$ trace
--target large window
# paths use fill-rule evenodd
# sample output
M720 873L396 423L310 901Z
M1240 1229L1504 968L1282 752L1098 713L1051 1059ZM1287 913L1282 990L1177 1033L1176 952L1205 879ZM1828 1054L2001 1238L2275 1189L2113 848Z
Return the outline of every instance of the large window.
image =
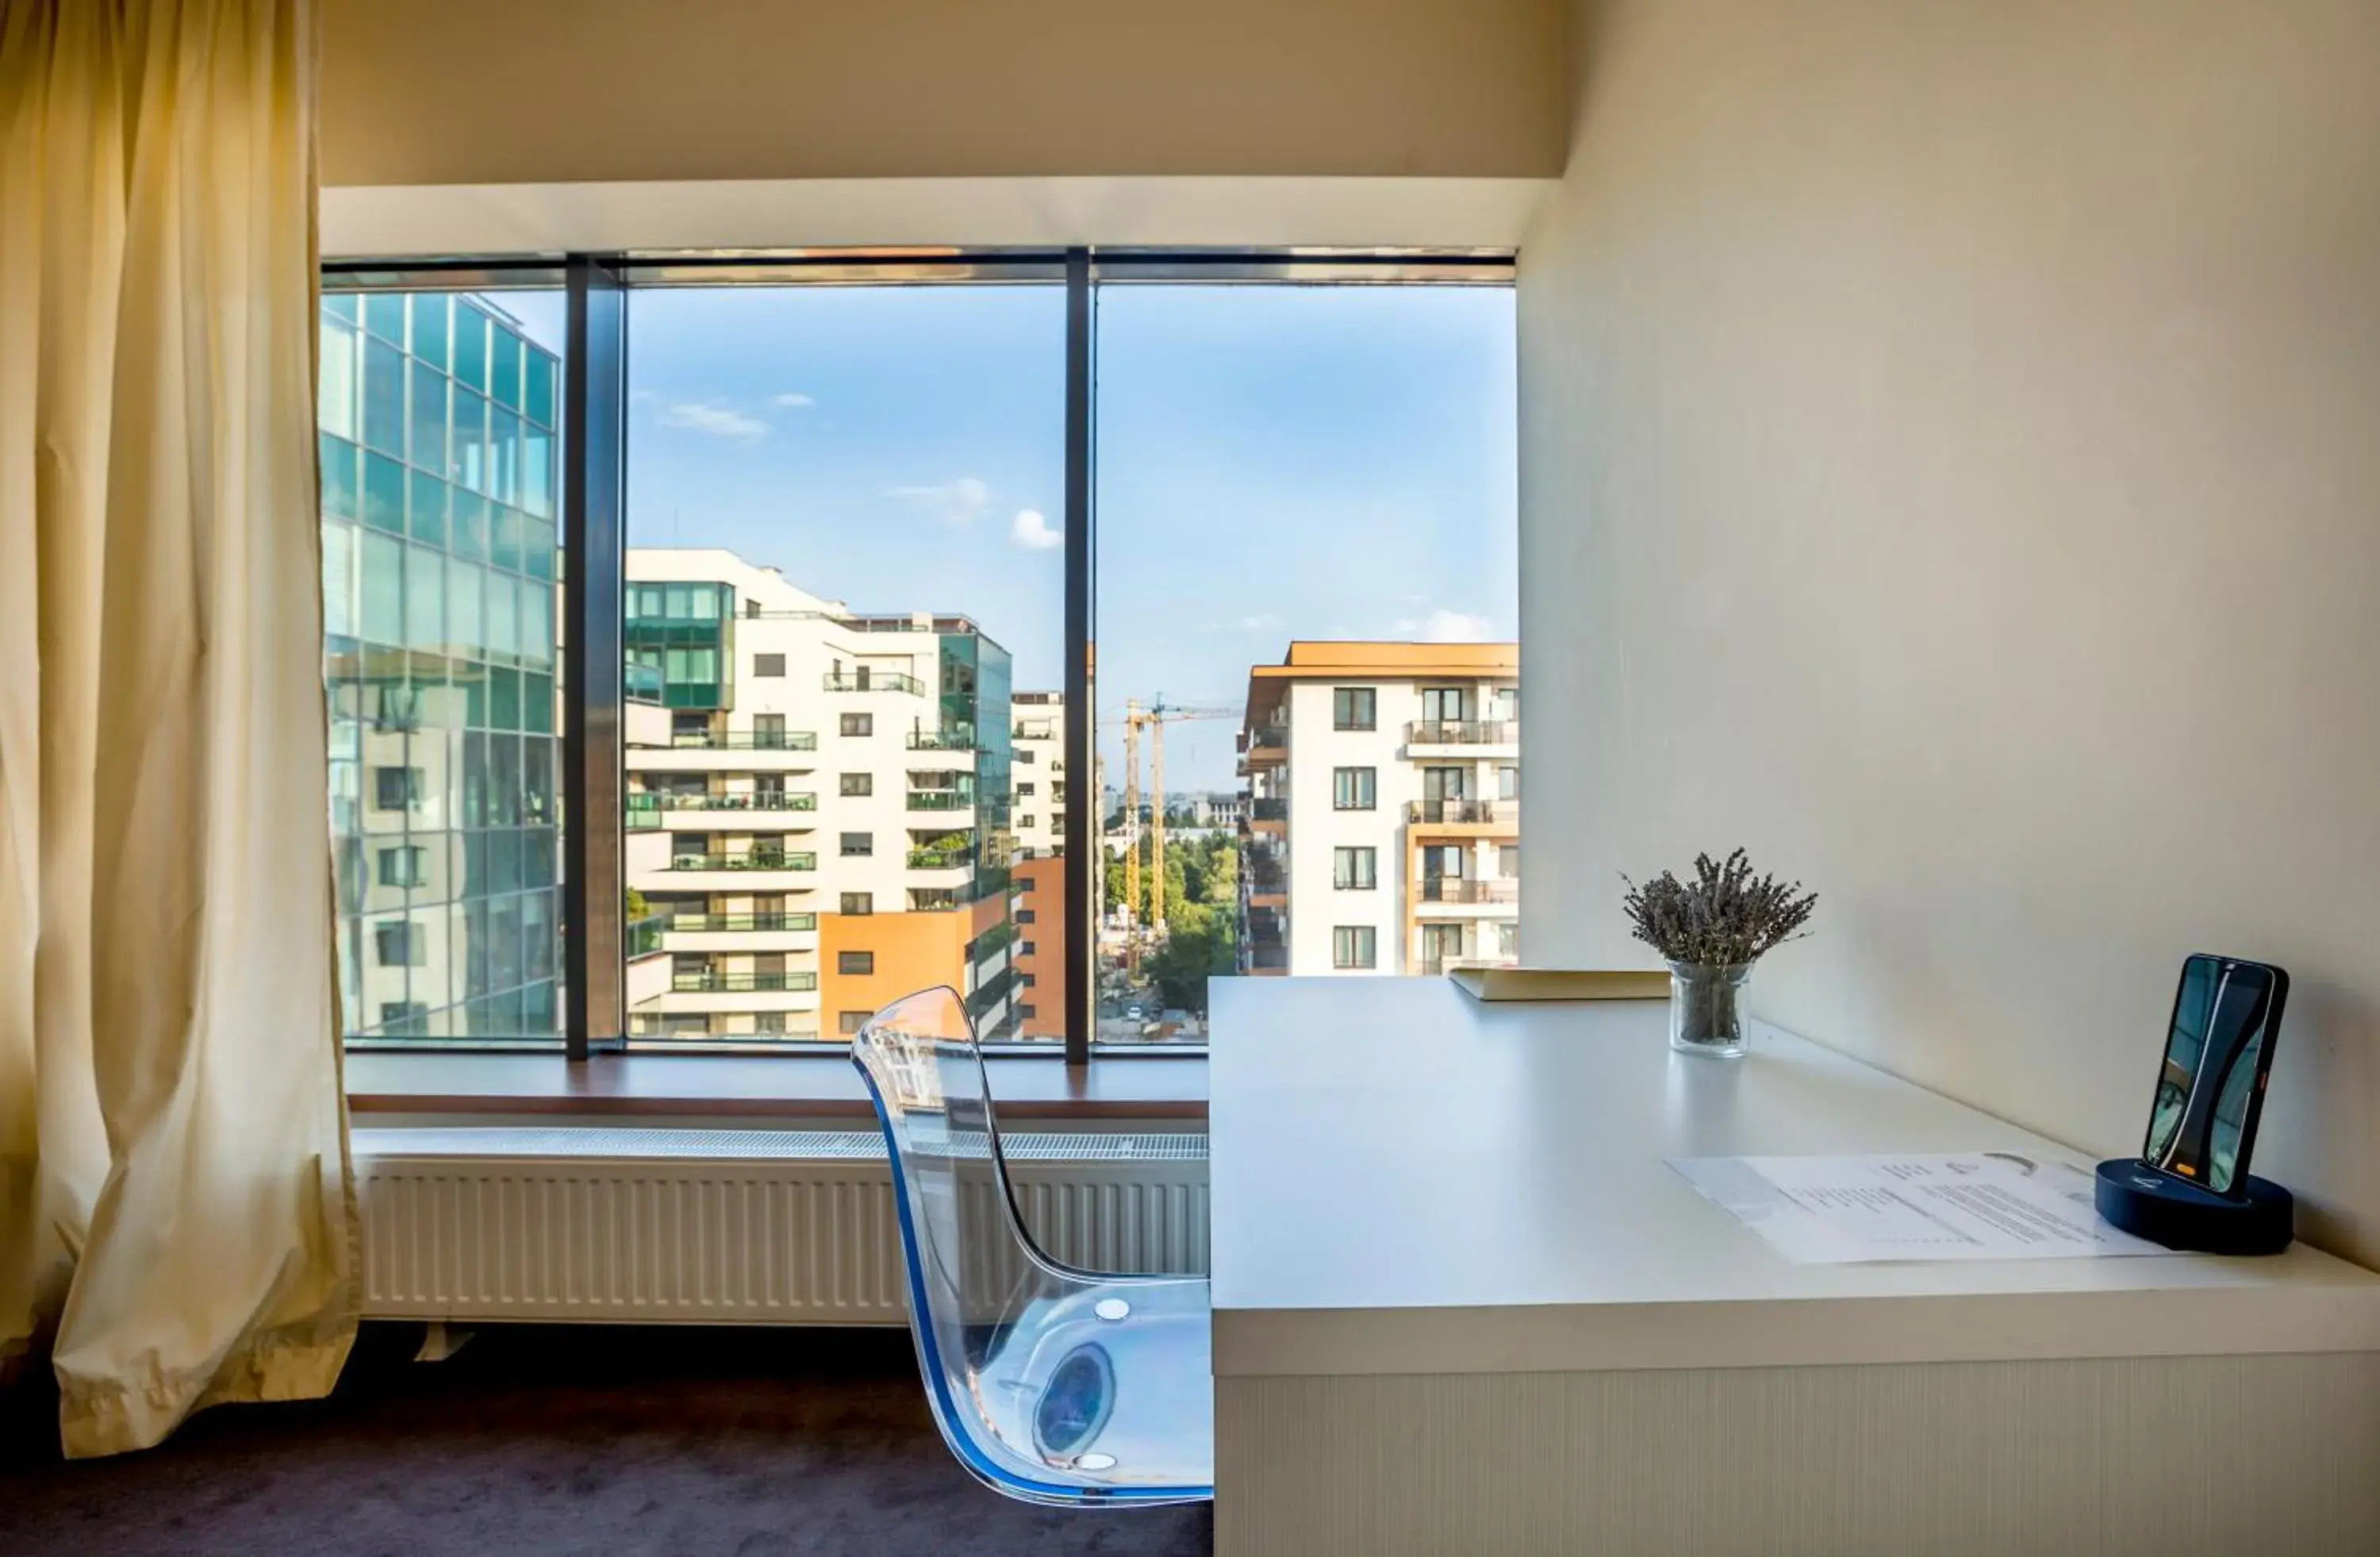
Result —
M322 336L324 577L346 1009L357 1039L702 1047L832 1042L889 999L940 983L960 990L986 1039L1085 1055L1095 1041L1203 1042L1213 978L1285 972L1419 971L1514 954L1519 782L1511 264L1492 258L1144 255L1073 251L973 256L574 257L544 268L332 269Z
M326 687L331 710L330 789L336 869L342 1003L351 1038L481 1042L561 1040L562 862L558 745L563 693L559 681L561 295L555 291L343 290L332 286L322 300L320 407Z

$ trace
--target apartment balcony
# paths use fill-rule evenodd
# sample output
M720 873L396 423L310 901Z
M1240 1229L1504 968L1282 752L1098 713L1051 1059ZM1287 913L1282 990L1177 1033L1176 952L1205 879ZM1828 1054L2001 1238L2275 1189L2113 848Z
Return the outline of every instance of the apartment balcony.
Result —
M679 736L667 744L631 744L625 751L625 765L630 772L808 772L817 768L817 736L805 731L755 736L748 731L722 735ZM722 759L722 751L737 753L733 759Z
M976 796L972 791L957 790L911 790L905 796L905 809L914 811L953 812L971 811L976 806Z
M658 884L672 892L692 892L706 889L743 892L810 889L818 868L815 851L725 854L684 852L674 854L660 873L666 878ZM783 875L798 879L779 883L768 878Z
M1511 832L1517 828L1519 818L1518 801L1449 798L1418 800L1406 803L1405 819L1409 824L1432 830L1488 832Z
M1252 831L1279 833L1285 833L1288 821L1290 801L1285 796L1254 798L1248 806L1248 825Z
M975 850L970 846L952 848L915 847L907 852L906 862L909 870L925 871L959 870L970 870L975 862Z
M1518 721L1414 721L1405 725L1406 756L1416 759L1441 757L1466 758L1508 758L1517 760L1519 752Z
M978 749L978 736L973 727L962 726L950 730L912 730L906 735L905 745L910 750L970 752Z
M625 954L624 975L625 1004L632 1007L660 996L669 990L673 964L663 951L662 929L665 921L657 915L628 923L625 928Z
M896 692L923 697L926 690L924 683L917 677L904 673L866 670L842 673L829 672L822 676L822 685L825 691L842 693Z
M674 972L669 991L637 1007L638 1014L790 1012L813 1013L819 1009L818 974L808 970L764 973L701 970Z
M713 831L722 828L722 812L747 819L758 827L806 830L816 826L817 795L809 792L777 791L765 793L749 792L718 795L686 795L631 793L627 797L630 826L656 826L674 831Z
M686 953L808 953L817 950L818 915L814 912L747 912L714 914L682 914L662 920L661 944L669 951Z
M1016 971L1013 965L1004 967L986 979L965 997L965 1005L970 1016L980 1022L1002 1007L1016 984Z
M1015 740L1050 740L1058 738L1061 733L1056 720L1052 720L1017 721L1012 724L1012 738Z
M1288 730L1281 726L1268 726L1242 733L1240 748L1242 754L1240 768L1244 775L1254 768L1277 766L1286 761L1288 751Z
M1509 878L1424 878L1415 884L1415 894L1416 917L1434 918L1511 918L1517 914L1519 882Z

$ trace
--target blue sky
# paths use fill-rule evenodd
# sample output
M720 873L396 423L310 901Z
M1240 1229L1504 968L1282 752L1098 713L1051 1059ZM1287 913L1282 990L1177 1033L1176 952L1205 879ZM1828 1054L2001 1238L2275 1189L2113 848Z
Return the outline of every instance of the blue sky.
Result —
M1513 295L1489 287L1113 286L1099 292L1097 468L1099 707L1111 778L1121 772L1106 726L1128 697L1238 708L1252 663L1279 661L1292 638L1510 638L1517 625ZM1063 295L1058 286L642 290L630 300L629 543L724 546L862 612L962 612L1013 651L1018 688L1060 687L1062 655ZM1175 724L1167 736L1171 787L1236 789L1231 720ZM543 336L547 298L510 305Z

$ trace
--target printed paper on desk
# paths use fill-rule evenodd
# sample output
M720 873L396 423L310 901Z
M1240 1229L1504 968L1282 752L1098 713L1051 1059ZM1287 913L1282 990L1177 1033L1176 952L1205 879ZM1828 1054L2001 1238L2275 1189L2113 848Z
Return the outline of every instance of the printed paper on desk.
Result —
M1680 1159L1669 1163L1706 1197L1739 1218L1779 1251L1798 1263L2039 1259L2159 1254L2168 1250L2114 1228L2095 1213L2092 1172L2062 1161L2010 1152Z

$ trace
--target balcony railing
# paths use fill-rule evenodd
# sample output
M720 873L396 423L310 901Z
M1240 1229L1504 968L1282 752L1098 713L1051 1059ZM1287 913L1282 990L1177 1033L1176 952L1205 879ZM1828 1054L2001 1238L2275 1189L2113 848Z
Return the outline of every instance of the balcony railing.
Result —
M920 678L903 673L873 670L860 673L826 673L821 679L824 689L831 692L895 691L922 696L926 690Z
M1419 899L1425 902L1453 904L1517 904L1519 883L1516 880L1500 878L1425 878L1419 882Z
M664 929L673 933L816 931L818 923L816 912L747 912L710 914L679 914L666 920Z
M1055 739L1058 734L1057 725L1054 720L1018 721L1012 725L1012 738L1016 739Z
M1003 968L981 985L966 998L966 1008L971 1016L979 1017L1004 998L1015 984L1016 969L1012 965Z
M948 730L913 730L905 736L908 749L926 750L972 751L978 748L977 732L971 727L963 725Z
M1252 820L1259 821L1286 821L1289 812L1289 799L1284 797L1256 798L1250 802L1249 810Z
M653 792L632 792L626 797L629 811L815 811L818 798L814 792L756 791L722 794L686 794Z
M974 851L971 846L953 849L912 848L907 855L908 868L917 870L941 870L965 868L974 862Z
M1275 944L1257 944L1250 947L1246 954L1248 967L1253 970L1286 969L1289 965L1288 952L1284 946Z
M1013 921L1002 921L978 937L969 949L968 959L970 963L978 963L988 959L1019 938L1019 927Z
M1517 743L1519 737L1517 721L1415 721L1406 724L1406 741L1413 745L1501 745Z
M783 750L816 751L819 738L814 732L747 730L724 732L700 731L674 733L667 746L632 744L633 749L656 749L672 748L740 750Z
M735 972L710 969L674 971L672 987L674 992L801 992L818 989L818 974L812 971Z
M817 868L817 855L813 852L755 851L740 854L681 853L673 857L669 869L673 870L781 871L814 871Z
M1517 821L1517 802L1449 798L1411 801L1406 806L1407 822L1429 824L1482 824Z
M905 808L912 810L960 810L971 809L977 803L973 791L947 790L921 790L907 792Z
M666 916L654 915L630 921L625 927L625 955L630 959L657 953L662 950L662 935L670 926Z
M1246 748L1250 751L1268 750L1286 750L1288 733L1285 728L1271 726L1258 728L1249 733Z

